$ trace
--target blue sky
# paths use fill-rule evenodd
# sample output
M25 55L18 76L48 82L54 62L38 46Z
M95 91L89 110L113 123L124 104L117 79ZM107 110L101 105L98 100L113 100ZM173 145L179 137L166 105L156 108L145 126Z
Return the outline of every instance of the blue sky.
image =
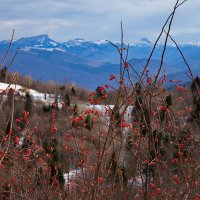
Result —
M16 30L15 38L44 34L48 34L52 38L57 41L64 41L79 37L85 38L87 40L98 40L107 39L113 41L120 41L120 21L123 20L124 34L125 41L130 43L138 40L143 37L147 37L153 40L155 40L165 20L172 10L176 0L0 0L0 40L9 39L13 29ZM176 40L180 43L191 41L200 41L200 0L189 0L179 8L175 17L172 34Z

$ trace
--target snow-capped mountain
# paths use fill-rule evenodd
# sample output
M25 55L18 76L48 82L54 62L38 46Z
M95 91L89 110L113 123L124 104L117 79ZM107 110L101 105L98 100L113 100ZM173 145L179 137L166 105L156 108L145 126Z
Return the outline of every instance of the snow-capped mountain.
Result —
M15 40L12 45L13 45L14 48L17 48L21 50L28 51L32 49L44 50L51 51L56 50L61 51L65 51L65 49L61 47L63 46L48 37L48 35L40 35L38 36L24 38L18 39L20 40Z
M64 42L56 42L47 35L40 35L38 36L23 38L13 41L11 50L8 57L6 65L9 63L16 49L19 49L18 54L9 70L14 71L18 71L23 74L31 75L35 79L46 81L53 80L61 82L66 79L70 82L74 82L84 87L95 89L97 85L101 85L108 81L109 74L119 74L119 55L117 49L106 40L92 41L88 41L81 38L78 38ZM146 38L142 38L140 41L129 44L129 59L128 59L138 72L140 72L145 64L148 57L153 46L154 42ZM183 75L187 69L177 49L173 45L169 45L165 54L164 67L166 73L178 75L180 71ZM191 43L187 43L180 46L188 62L193 70L198 73L198 69L200 72L200 49L199 42L195 42ZM156 73L160 63L160 59L164 45L159 44L154 53L149 67L152 74ZM9 41L0 41L0 60L2 59L9 45ZM113 43L116 45L120 47L120 43ZM189 78L185 75L185 82ZM128 47L126 43L124 47Z
M13 42L13 45L19 47L34 47L32 46L43 47L47 48L50 47L58 47L59 45L60 44L56 42L48 37L48 35L40 35L38 36L23 38L16 40Z
M89 41L87 41L82 38L75 38L77 39L70 40L66 42L62 43L66 48L81 46L83 47L85 46L100 45L106 45L109 43L105 40Z

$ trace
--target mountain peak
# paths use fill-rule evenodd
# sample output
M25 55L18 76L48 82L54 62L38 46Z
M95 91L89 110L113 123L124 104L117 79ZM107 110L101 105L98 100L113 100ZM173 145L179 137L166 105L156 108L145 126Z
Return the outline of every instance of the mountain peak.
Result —
M32 37L33 38L37 40L37 39L41 41L50 40L51 40L48 35L49 34L43 34L41 35L40 35Z
M77 38L69 40L66 42L64 42L65 45L69 47L72 46L82 45L80 44L87 42L82 38Z
M22 38L15 41L14 40L14 45L15 45L20 48L21 46L21 48L28 47L45 47L49 48L50 47L54 47L58 46L58 43L49 38L49 36L47 34L44 34L40 35L34 36Z

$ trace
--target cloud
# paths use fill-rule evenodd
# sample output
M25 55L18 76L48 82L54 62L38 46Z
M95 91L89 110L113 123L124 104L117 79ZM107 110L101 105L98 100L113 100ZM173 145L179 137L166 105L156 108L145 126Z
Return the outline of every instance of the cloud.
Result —
M61 41L77 37L83 37L90 40L101 39L108 39L114 41L119 40L120 34L120 22L122 19L124 26L124 31L126 36L126 40L130 42L134 40L137 40L143 36L152 38L156 38L161 27L172 10L176 0L94 0L16 0L0 0L0 34L3 40L9 38L8 34L12 29L16 29L16 38L32 35L47 33L56 40ZM177 38L180 38L180 42L187 40L197 39L200 30L196 27L200 27L200 21L198 20L200 16L198 9L200 5L200 0L189 0L178 9L174 21L173 28L173 32Z

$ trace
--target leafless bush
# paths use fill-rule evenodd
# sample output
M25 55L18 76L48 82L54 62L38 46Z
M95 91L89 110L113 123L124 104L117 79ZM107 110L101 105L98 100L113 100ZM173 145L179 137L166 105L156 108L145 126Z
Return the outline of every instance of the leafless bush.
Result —
M163 61L169 38L175 42L170 33L173 19L178 8L185 2L177 0L172 12L162 28L141 75L136 71L136 67L128 63L128 50L123 41L123 29L121 23L121 45L117 46L111 42L118 52L120 57L119 76L112 74L109 80L118 84L115 88L108 85L99 87L97 91L91 92L88 97L83 89L72 88L59 88L54 83L48 84L48 90L56 94L64 92L71 93L71 101L69 105L66 99L62 102L62 108L59 108L55 101L49 110L43 110L39 103L34 108L34 112L30 113L23 110L22 101L13 95L6 105L6 100L1 97L1 128L0 173L1 187L1 199L127 199L199 199L199 174L200 170L199 161L200 148L199 143L199 128L198 124L188 120L192 111L192 101L188 90L177 84L174 93L163 89L168 77L162 71ZM157 44L162 34L165 34L165 41L159 68L155 77L149 77L148 66ZM191 78L197 86L191 70L178 45L175 43L185 62L190 72ZM84 99L88 99L91 104L99 104L94 109L90 106L86 106ZM137 77L137 84L132 80L132 76ZM18 83L14 75L13 82ZM35 81L27 81L33 85ZM107 106L114 101L112 106ZM78 96L82 96L80 101Z

